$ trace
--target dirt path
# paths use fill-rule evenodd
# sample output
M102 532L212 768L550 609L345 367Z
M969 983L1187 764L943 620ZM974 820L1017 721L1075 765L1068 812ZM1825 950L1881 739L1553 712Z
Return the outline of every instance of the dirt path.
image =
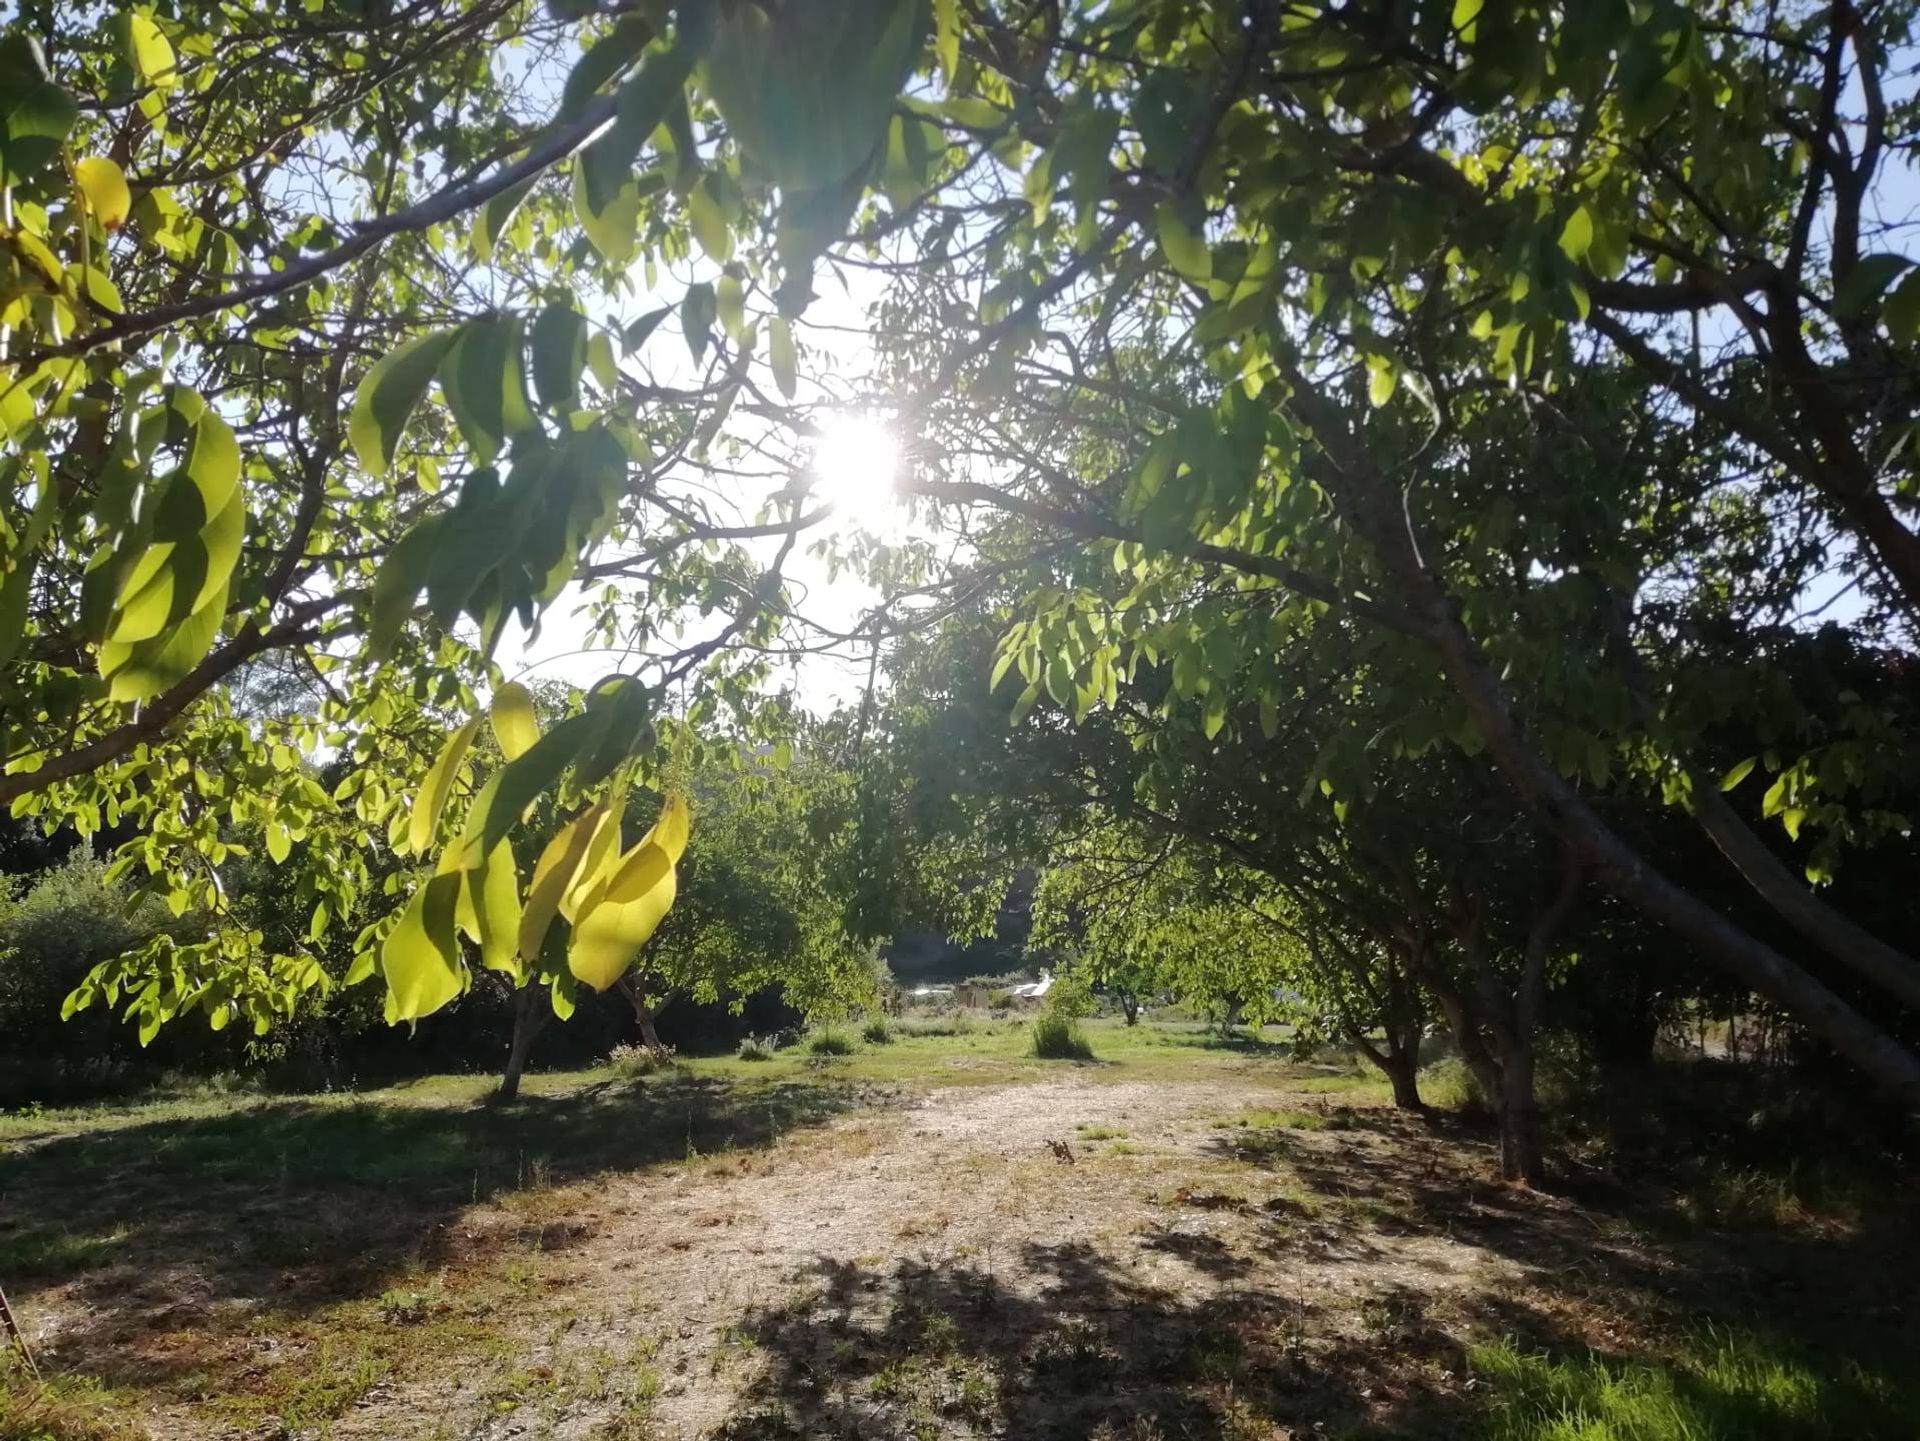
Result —
M1311 1129L1321 1116L1353 1114L1278 1088L1231 1084L1102 1084L1070 1079L1043 1084L939 1090L895 1109L859 1114L760 1152L715 1157L598 1186L588 1208L561 1217L560 1262L518 1365L535 1376L573 1376L576 1394L487 1403L479 1389L429 1381L378 1392L336 1424L337 1437L700 1436L867 1435L1089 1434L1104 1417L1191 1412L1193 1384L1230 1387L1251 1346L1282 1350L1311 1399L1317 1357L1389 1340L1448 1311L1459 1298L1523 1288L1529 1264L1481 1233L1512 1231L1513 1219L1481 1204L1460 1174L1479 1160L1425 1141L1391 1112L1372 1116L1381 1129ZM1404 1223L1376 1195L1419 1166L1452 1194L1458 1226ZM579 1385L580 1359L641 1357L659 1378L658 1393L639 1405L617 1385ZM1301 1126L1247 1132L1222 1123L1238 1112L1286 1104L1303 1107ZM1385 1410L1411 1398L1384 1376L1377 1396L1361 1385L1363 1410ZM475 1232L524 1222L522 1216L484 1209L468 1219ZM645 1429L621 1431L622 1415L645 1411ZM1091 1366L1097 1386L1059 1387Z
M172 1202L122 1258L33 1294L33 1326L57 1365L120 1386L159 1441L333 1437L345 1441L657 1441L844 1436L896 1441L991 1437L1270 1438L1369 1423L1440 1435L1474 1406L1464 1339L1489 1328L1604 1342L1663 1297L1663 1261L1623 1224L1599 1221L1567 1202L1493 1187L1485 1141L1457 1127L1431 1128L1296 1068L1252 1064L1154 1084L1075 1070L1025 1082L872 1093L829 1085L757 1092L588 1088L509 1119L547 1149L513 1156L512 1182L466 1196L368 1185L360 1169L332 1188L268 1183L241 1162L231 1190L178 1149L213 1145L203 1126L155 1141L173 1171L113 1171L122 1150L98 1154L124 1192L95 1219L125 1215L135 1196ZM388 1108L323 1114L277 1111L232 1120L253 1154L325 1138L362 1170L416 1146L460 1144L445 1111ZM71 1180L78 1151L44 1156L35 1185ZM271 1217L297 1214L307 1229L277 1249ZM717 1125L701 1130L701 1096L726 1104ZM536 1155L581 1162L551 1182ZM223 1245L219 1227L253 1224L245 1245Z

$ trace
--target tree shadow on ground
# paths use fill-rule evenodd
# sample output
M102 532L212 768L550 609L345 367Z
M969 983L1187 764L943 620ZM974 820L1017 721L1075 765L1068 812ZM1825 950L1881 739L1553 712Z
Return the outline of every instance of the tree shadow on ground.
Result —
M0 1254L15 1305L75 1276L83 1317L60 1334L60 1351L90 1352L137 1317L152 1325L168 1310L207 1310L226 1300L258 1301L294 1314L380 1291L409 1270L470 1260L487 1245L522 1239L544 1247L579 1239L566 1228L551 1236L531 1204L532 1237L477 1237L457 1227L462 1213L477 1203L593 1179L732 1150L762 1147L794 1129L817 1126L868 1097L852 1086L793 1083L755 1089L683 1077L641 1084L608 1082L562 1096L529 1095L509 1103L458 1105L372 1100L267 1102L211 1117L162 1120L52 1139L8 1155L0 1167Z
M1195 1299L1143 1284L1120 1263L1083 1245L1029 1244L1013 1281L966 1264L936 1268L904 1262L890 1269L822 1260L810 1288L782 1307L758 1313L745 1325L763 1364L720 1436L738 1441L836 1434L890 1441L933 1435L990 1435L1029 1438L1266 1436L1414 1425L1440 1436L1469 1409L1467 1397L1409 1379L1404 1359L1336 1332L1316 1304L1250 1284Z
M1383 1259L1405 1238L1446 1238L1519 1263L1535 1286L1576 1307L1586 1298L1612 1309L1741 1325L1772 1324L1784 1306L1795 1313L1793 1329L1814 1337L1833 1327L1852 1334L1866 1321L1907 1327L1920 1343L1920 1252L1912 1244L1920 1219L1910 1196L1890 1195L1845 1226L1709 1225L1680 1219L1673 1190L1652 1179L1633 1187L1612 1178L1562 1176L1551 1191L1511 1187L1496 1180L1495 1135L1482 1117L1436 1115L1423 1118L1382 1108L1326 1105L1324 1128L1225 1131L1203 1146L1203 1152L1285 1178L1287 1189L1254 1207L1263 1231L1257 1248L1271 1256L1344 1254L1350 1258ZM1475 1302L1485 1326L1527 1344L1554 1346L1562 1339L1528 1304L1491 1292Z

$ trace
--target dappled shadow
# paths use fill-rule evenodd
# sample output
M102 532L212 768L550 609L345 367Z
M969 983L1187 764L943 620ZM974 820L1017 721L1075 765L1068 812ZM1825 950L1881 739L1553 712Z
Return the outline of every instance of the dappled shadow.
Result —
M1261 1220L1261 1236L1250 1244L1267 1255L1383 1261L1417 1269L1427 1262L1400 1244L1412 1238L1462 1244L1521 1265L1529 1286L1574 1309L1591 1300L1609 1309L1753 1325L1792 1307L1815 1328L1897 1324L1920 1334L1920 1214L1909 1196L1889 1195L1844 1226L1718 1225L1681 1219L1671 1187L1561 1172L1550 1189L1515 1188L1496 1180L1496 1139L1485 1117L1439 1114L1424 1118L1379 1107L1324 1105L1306 1110L1308 1126L1224 1129L1202 1145L1203 1153L1283 1178L1288 1189L1247 1209ZM1548 1348L1566 1343L1562 1319L1544 1317L1526 1300L1492 1289L1463 1296L1463 1310L1490 1332Z
M864 1267L823 1260L816 1288L748 1319L745 1329L759 1351L762 1367L720 1435L739 1441L842 1434L885 1441L930 1435L1000 1435L1027 1438L1284 1436L1418 1428L1419 1434L1442 1435L1474 1406L1460 1387L1423 1384L1389 1351L1340 1333L1315 1303L1248 1284L1197 1299L1145 1285L1115 1260L1083 1245L1029 1244L1011 1279L967 1265Z
M46 1140L0 1159L0 1244L9 1292L18 1308L49 1286L71 1280L82 1306L55 1343L56 1356L85 1354L91 1370L111 1376L113 1341L130 1329L191 1324L227 1300L243 1299L293 1313L380 1291L408 1268L466 1263L505 1243L552 1248L583 1240L590 1230L573 1217L544 1218L539 1196L553 1187L767 1143L794 1129L818 1125L864 1099L856 1087L800 1083L751 1089L682 1076L639 1083L605 1083L567 1094L478 1104L332 1099L261 1103L205 1118L171 1118ZM482 1232L461 1224L469 1207L505 1196L525 1197L525 1225Z

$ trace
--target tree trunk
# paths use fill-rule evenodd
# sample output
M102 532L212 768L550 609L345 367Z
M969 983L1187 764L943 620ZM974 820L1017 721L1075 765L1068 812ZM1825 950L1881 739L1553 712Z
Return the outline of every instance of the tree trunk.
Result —
M621 978L618 984L629 1000L635 1013L642 1045L655 1055L664 1057L667 1051L659 1036L656 1027L657 1010L653 1007L647 992L630 974Z
M1500 1065L1502 1095L1498 1110L1500 1126L1501 1172L1503 1180L1531 1185L1540 1183L1545 1177L1539 1112L1535 1089L1535 1059L1532 1043L1528 1040L1516 1046L1511 1054L1503 1056Z
M1419 1029L1417 1025L1399 1030L1390 1023L1385 1029L1385 1049L1375 1046L1363 1030L1343 1016L1339 1024L1350 1044L1389 1078L1395 1108L1423 1113L1427 1109L1419 1094L1417 1082Z
M1832 958L1879 985L1908 1005L1920 1009L1920 962L1879 939L1830 906L1800 880L1746 824L1709 778L1693 775L1694 816L1725 857L1733 864L1756 893L1798 932Z
M1399 1109L1422 1113L1427 1109L1418 1091L1418 1069L1417 1036L1414 1045L1410 1047L1395 1044L1389 1032L1389 1043L1382 1066L1391 1084L1394 1106Z
M1126 1025L1131 1027L1137 1025L1140 1009L1140 1003L1138 995L1130 990L1119 990L1116 994L1122 1006Z
M532 1043L544 1025L545 1013L535 1005L535 987L530 984L518 990L514 1002L514 1021L507 1062L498 1091L499 1098L509 1100L516 1097Z

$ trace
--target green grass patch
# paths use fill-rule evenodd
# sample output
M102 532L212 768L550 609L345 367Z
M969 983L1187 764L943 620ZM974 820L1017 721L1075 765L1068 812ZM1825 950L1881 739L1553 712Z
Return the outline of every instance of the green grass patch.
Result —
M1123 1139L1128 1135L1124 1130L1108 1126L1083 1123L1076 1128L1080 1139L1090 1142Z
M1911 1364L1871 1365L1735 1330L1704 1334L1666 1361L1618 1360L1591 1352L1562 1358L1523 1352L1510 1343L1476 1348L1470 1355L1475 1372L1494 1387L1495 1407L1482 1433L1487 1441L1896 1441L1914 1437L1920 1416L1920 1375Z
M15 1234L0 1237L0 1276L64 1277L105 1266L122 1250L130 1234L124 1226L96 1233L74 1232L52 1227L33 1227Z

